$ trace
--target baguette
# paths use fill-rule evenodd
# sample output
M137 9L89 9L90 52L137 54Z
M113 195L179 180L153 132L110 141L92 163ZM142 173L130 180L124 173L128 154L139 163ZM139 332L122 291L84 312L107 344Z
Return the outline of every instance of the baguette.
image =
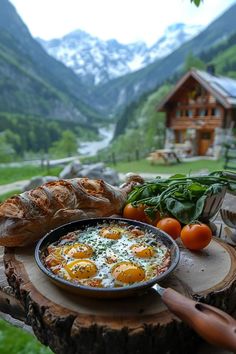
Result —
M126 200L127 194L132 189L132 182L126 185L122 188L114 187L102 180L93 180L86 178L75 178L68 180L60 180L46 183L41 186L8 199L0 205L0 245L10 247L26 246L34 243L51 230L65 223L82 219L98 217L107 217L113 215L120 215Z

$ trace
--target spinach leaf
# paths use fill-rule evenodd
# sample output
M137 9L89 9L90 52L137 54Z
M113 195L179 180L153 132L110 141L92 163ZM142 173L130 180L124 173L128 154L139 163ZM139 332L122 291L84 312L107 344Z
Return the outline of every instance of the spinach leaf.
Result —
M129 194L127 202L136 205L140 203L145 205L148 207L144 210L149 216L154 218L157 211L164 215L171 215L176 218L185 225L200 218L204 208L205 201L207 197L221 193L224 188L231 192L236 192L236 174L228 171L216 171L206 175L196 176L192 177L181 174L176 174L168 178L162 178L158 177L152 181L146 182L142 185L134 188L134 190Z
M206 195L203 195L195 202L188 201L182 202L176 199L172 198L171 197L166 200L166 208L170 214L184 224L187 224L192 222L198 220L204 208L205 201L207 197Z

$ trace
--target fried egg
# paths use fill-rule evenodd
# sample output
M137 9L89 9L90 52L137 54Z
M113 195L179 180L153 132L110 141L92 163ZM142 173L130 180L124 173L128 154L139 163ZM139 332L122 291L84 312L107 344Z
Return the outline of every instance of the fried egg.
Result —
M170 251L164 244L157 240L156 235L150 231L146 231L136 226L129 225L125 222L121 222L114 221L105 222L76 231L63 236L57 241L49 245L45 251L44 262L47 268L57 276L77 284L95 287L104 287L106 288L127 286L149 280L155 277L166 269L163 265L168 267L170 262Z
M149 244L143 244L139 243L141 244L135 244L131 246L131 249L134 255L140 258L149 258L154 256L154 252L155 252L153 247L148 245Z
M112 227L106 227L102 228L99 234L103 237L116 240L120 238L121 238L122 234L122 229L116 228L118 227L114 227L110 226Z
M69 257L72 258L79 258L77 259L84 258L89 258L92 256L93 252L93 250L89 245L80 243L76 243L68 246L64 246L63 253Z
M115 279L122 283L128 283L128 284L142 281L145 277L145 272L143 268L138 265L134 264L130 262L123 262L116 264L114 268L112 270L112 274Z
M97 271L97 268L95 263L89 260L79 259L81 260L75 260L71 262L68 262L65 266L65 268L68 273L72 279L87 279L92 277L96 275Z

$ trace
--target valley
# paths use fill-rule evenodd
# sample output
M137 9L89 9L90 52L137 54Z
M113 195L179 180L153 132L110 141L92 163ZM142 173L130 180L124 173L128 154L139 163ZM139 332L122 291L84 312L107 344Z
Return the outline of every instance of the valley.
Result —
M102 127L98 129L99 136L99 140L85 141L81 143L80 143L78 151L80 156L81 155L85 157L89 157L96 156L99 151L103 149L107 148L113 137L114 133L115 126L114 124L103 127Z
M165 116L155 111L156 106L186 70L185 64L189 55L201 62L203 69L209 64L215 65L216 73L235 77L236 65L235 47L236 43L235 25L236 5L234 5L204 29L198 26L187 26L182 23L172 24L153 46L148 47L140 42L123 45L114 40L102 41L80 30L70 33L64 37L47 42L32 37L24 23L8 0L1 0L0 25L0 90L1 141L0 162L5 162L9 155L12 161L28 158L39 158L48 153L52 159L66 157L77 152L78 148L81 154L99 158L114 153L125 159L138 153L145 154L152 149L162 147L164 143L165 127ZM109 125L113 125L114 139L107 149L112 136ZM55 59L61 59L67 66ZM97 152L101 148L106 151ZM8 23L12 24L9 28Z

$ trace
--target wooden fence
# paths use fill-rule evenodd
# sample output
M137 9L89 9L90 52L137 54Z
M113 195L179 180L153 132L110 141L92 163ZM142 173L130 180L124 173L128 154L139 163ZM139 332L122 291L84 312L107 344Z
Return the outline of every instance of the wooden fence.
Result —
M119 162L127 162L138 161L138 160L147 158L150 152L150 150L146 150L142 149L143 150L135 149L134 149L121 154L113 152L110 154L106 156L106 158L100 156L99 154L93 158L93 162L101 162L101 161L108 164L112 164L114 166Z
M225 151L224 160L224 169L232 170L236 170L236 146L234 147L227 147Z

